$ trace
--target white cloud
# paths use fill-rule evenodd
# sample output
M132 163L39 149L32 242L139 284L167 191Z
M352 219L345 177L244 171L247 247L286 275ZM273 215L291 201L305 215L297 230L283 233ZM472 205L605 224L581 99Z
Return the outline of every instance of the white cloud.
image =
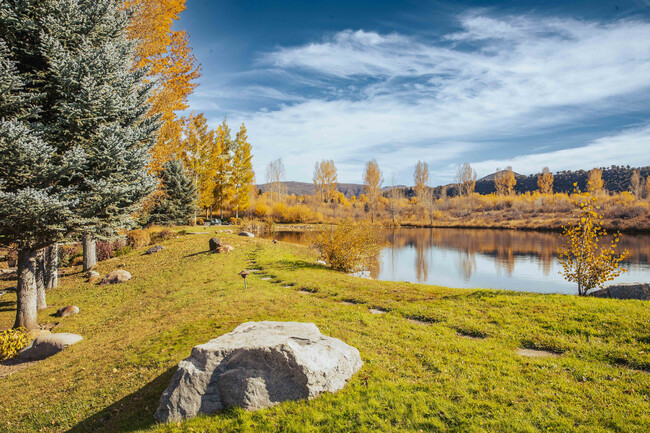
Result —
M502 168L508 165L512 166L514 171L523 174L532 174L540 172L544 166L548 166L552 172L575 169L577 167L587 170L596 167L607 167L613 165L622 165L645 166L650 165L650 124L642 127L626 130L618 134L599 138L583 146L542 153L538 153L526 155L520 155L504 160L497 160L493 159L472 163L473 167L482 175L486 175L495 171L497 166Z
M326 40L295 47L283 47L261 56L260 64L304 79L303 83L326 83L336 91L324 92L320 88L308 89L319 95L303 100L288 97L280 108L244 114L237 121L245 120L254 146L256 170L261 174L267 162L279 156L284 157L289 179L309 180L315 161L327 158L339 163L341 181L360 181L364 160L377 158L385 173L402 173L397 182L409 182L408 170L419 159L428 160L433 169L440 168L439 182L450 181L444 167L466 161L489 160L479 164L504 165L487 155L503 155L521 172L535 172L542 166L580 168L596 165L609 165L615 162L637 164L644 158L629 160L644 149L631 141L645 138L629 132L591 143L589 158L574 158L570 150L524 156L525 149L511 146L514 138L551 134L556 130L569 129L578 122L585 127L596 127L600 119L634 110L648 110L647 96L650 92L650 22L631 20L602 23L565 19L520 16L493 17L474 12L460 17L460 30L433 42L403 35L347 30L336 34ZM260 98L282 99L284 92L256 87L242 88L243 96L260 92ZM607 142L623 147L626 152L605 151ZM553 161L543 164L544 154ZM573 158L562 165L561 158Z

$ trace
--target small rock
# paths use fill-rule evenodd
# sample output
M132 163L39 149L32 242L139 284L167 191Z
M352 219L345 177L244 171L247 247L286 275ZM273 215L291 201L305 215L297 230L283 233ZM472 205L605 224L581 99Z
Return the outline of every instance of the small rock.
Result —
M57 311L56 315L59 317L66 317L74 315L79 313L79 307L73 305L69 305L61 308Z
M86 278L91 278L93 276L97 276L101 275L96 271L94 270L90 270L86 272L85 275Z
M234 250L234 247L230 245L226 244L224 244L219 247L216 250L217 253L224 253L229 252Z
M534 349L526 349L518 348L516 351L517 354L521 356L536 358L545 357L558 357L559 355L555 353L547 351Z
M325 266L328 264L324 261L322 260L318 260L314 263Z
M250 237L255 237L254 234L251 233L246 231L241 231L239 234L239 236Z
M156 253L161 251L165 249L165 247L158 245L157 245L148 249L145 253L147 255Z
M240 325L231 332L192 349L192 355L181 362L168 387L161 396L159 407L154 416L160 422L170 422L193 417L201 413L210 414L232 407L241 407L247 410L256 410L276 405L283 401L315 398L323 392L335 392L343 388L352 375L361 368L362 363L358 350L337 339L322 335L314 323L280 322L249 322Z
M68 333L57 333L55 334L46 334L38 337L29 345L19 353L19 359L36 360L41 360L60 352L71 345L84 339L79 335Z
M89 283L94 284L98 283L102 281L102 277L99 275L92 275L88 280Z
M221 240L216 237L214 237L209 240L209 249L210 251L214 251L218 249L221 245Z
M127 271L122 269L117 270L113 271L106 276L101 282L102 285L110 284L114 284L126 282L132 278L131 274Z
M0 292L0 296L2 296L6 294L8 292L5 290L1 291Z

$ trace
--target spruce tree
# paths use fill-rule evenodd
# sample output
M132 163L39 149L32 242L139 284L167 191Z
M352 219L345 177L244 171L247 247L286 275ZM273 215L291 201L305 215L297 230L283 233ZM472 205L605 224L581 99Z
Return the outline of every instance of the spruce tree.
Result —
M181 161L175 159L167 162L163 165L163 169L161 177L163 197L154 207L151 212L149 218L149 222L163 225L170 224L182 225L187 224L196 209L195 203L197 199L197 188L192 178L187 175Z
M153 190L155 179L147 173L148 152L154 140L158 124L156 119L146 118L148 94L153 84L144 82L145 71L134 66L134 46L126 37L129 13L115 0L84 1L80 0L17 0L0 2L0 37L6 44L2 57L2 81L12 83L2 100L0 135L0 235L4 243L14 242L19 244L19 272L17 326L35 327L36 323L31 297L36 285L37 250L74 236L107 237L128 226L140 200Z

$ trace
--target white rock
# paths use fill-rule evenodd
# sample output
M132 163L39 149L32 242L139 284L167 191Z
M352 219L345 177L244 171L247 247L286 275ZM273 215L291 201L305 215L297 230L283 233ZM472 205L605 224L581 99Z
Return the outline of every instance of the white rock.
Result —
M229 333L193 348L191 356L181 362L168 387L162 395L154 418L161 422L169 422L193 417L201 413L210 414L228 407L241 407L247 410L255 410L272 406L286 400L311 399L324 392L335 392L343 388L350 377L361 368L362 363L358 350L337 339L322 335L314 324L293 322L248 322L240 325Z
M122 269L118 269L109 273L101 282L100 284L104 285L109 284L116 284L126 282L132 278L131 274L127 271Z
M241 231L239 234L239 236L251 237L255 237L255 235L254 234L247 231Z

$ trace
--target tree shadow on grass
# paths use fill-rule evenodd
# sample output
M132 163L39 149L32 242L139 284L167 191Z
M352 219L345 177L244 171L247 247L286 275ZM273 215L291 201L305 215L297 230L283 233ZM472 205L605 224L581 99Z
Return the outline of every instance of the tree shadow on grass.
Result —
M67 431L67 433L108 432L114 432L127 433L150 427L156 423L153 416L158 406L160 397L168 385L177 367L173 366L138 390L87 418Z
M213 252L209 250L207 251L203 251L187 255L182 258L188 258L196 256L201 255L211 254Z
M289 270L314 269L331 269L319 264L309 262L302 260L281 260L277 262L282 268Z
M16 301L3 301L5 302L0 302L0 312L4 312L15 311L16 309Z

